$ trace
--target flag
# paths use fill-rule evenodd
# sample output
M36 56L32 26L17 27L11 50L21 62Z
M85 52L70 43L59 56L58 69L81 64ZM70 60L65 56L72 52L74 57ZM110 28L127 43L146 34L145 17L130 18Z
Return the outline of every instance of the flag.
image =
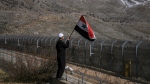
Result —
M95 35L91 27L87 21L85 20L84 16L81 16L77 24L74 29L82 36L87 39L91 41L94 41L95 39Z

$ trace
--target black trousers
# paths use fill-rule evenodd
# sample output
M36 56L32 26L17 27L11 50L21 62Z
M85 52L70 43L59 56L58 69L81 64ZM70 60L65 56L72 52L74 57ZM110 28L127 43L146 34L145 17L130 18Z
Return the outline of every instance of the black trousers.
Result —
M58 64L58 68L56 78L61 78L64 72L66 63L65 57L59 57L58 55L57 60Z

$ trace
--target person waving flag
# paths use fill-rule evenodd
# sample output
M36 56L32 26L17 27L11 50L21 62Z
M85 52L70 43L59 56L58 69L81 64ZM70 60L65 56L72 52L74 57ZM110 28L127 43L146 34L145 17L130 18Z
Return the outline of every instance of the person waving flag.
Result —
M90 41L94 41L96 39L95 36L95 35L90 25L89 24L85 19L83 15L80 17L80 18L73 31L75 30L82 36Z

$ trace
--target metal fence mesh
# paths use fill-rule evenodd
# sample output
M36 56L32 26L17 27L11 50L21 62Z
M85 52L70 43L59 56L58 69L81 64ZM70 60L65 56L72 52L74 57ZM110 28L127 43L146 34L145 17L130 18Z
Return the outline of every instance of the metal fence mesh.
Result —
M150 71L149 73L150 68L149 63L150 65L150 44L149 42L141 41L128 41L112 40L98 39L94 42L90 42L82 38L74 38L70 40L70 46L66 53L67 55L67 62L70 63L77 65L86 67L99 71L110 72L118 76L123 77L131 78L131 79L135 78L139 78L143 79L147 81L150 81ZM12 51L20 52L31 55L44 58L51 59L51 64L52 66L56 66L56 54L55 45L58 38L54 36L50 37L42 36L32 36L24 35L20 36L16 35L11 35L13 36L0 36L0 58L1 56L0 62L2 63L1 66L5 63L9 63L5 61L4 60L4 54L10 54L11 58L12 58L11 61L14 61L13 55L17 55L12 53L14 52ZM12 52L10 53L4 51L1 49L6 49ZM20 57L23 55L19 53ZM96 75L97 78L94 79L99 79Z

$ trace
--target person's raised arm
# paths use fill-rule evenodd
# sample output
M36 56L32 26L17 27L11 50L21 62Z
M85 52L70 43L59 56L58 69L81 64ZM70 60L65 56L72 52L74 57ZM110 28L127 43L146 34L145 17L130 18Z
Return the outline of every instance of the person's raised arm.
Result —
M69 46L69 39L68 37L66 43L62 42L63 47L68 48Z

